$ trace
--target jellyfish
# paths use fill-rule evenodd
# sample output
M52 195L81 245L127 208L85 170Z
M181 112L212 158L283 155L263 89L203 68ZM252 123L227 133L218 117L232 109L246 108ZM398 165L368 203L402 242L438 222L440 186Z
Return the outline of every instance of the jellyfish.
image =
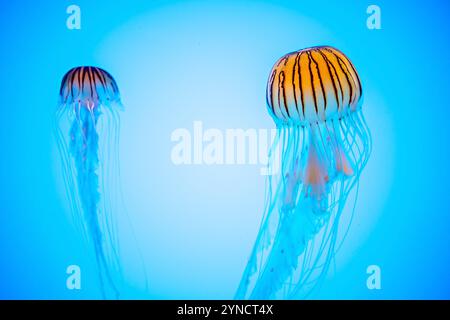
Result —
M277 133L269 151L268 172L264 212L259 231L235 296L238 299L300 299L309 297L323 282L328 270L335 264L335 256L346 237L354 214L360 175L368 160L371 150L371 135L361 110L363 98L362 86L357 72L353 64L341 51L329 46L318 46L304 49L287 54L278 60L273 67L268 80L266 98L268 110L277 127ZM339 224L348 198L354 199L344 226Z
M118 159L119 119L118 111L123 109L120 98L118 87L113 77L106 71L99 67L74 67L63 76L59 94L59 105L57 109L55 126L59 151L62 161L63 177L75 224L79 227L84 237L93 247L95 255L101 292L104 298L118 298L122 271L119 256L117 223L114 212L121 197L118 185L120 174Z

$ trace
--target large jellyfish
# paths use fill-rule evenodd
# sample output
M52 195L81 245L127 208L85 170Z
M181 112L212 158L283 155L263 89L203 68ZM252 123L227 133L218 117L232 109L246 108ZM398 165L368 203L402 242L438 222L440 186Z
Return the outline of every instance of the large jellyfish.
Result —
M85 238L93 245L98 269L101 292L104 298L119 298L119 284L122 280L119 254L117 224L114 213L121 198L119 182L118 146L119 132L119 121L118 110L122 109L118 87L112 76L104 70L97 67L75 67L67 72L63 77L59 93L60 101L56 116L56 129L58 145L62 160L63 176L65 181L67 194L74 217L74 221L82 231Z
M269 152L269 171L273 173L267 180L265 209L259 232L235 297L239 299L295 299L308 297L324 278L339 248L346 236L354 213L353 202L346 225L340 227L340 222L346 201L351 193L353 201L357 199L359 177L369 157L371 149L371 137L361 110L362 100L362 86L355 67L343 53L333 47L321 46L305 49L287 54L275 63L269 76L266 94L268 109L277 126L277 134Z

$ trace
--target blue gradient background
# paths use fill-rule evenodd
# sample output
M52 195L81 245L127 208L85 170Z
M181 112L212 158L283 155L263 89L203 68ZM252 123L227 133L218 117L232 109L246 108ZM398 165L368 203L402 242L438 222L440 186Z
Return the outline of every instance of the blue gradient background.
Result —
M0 299L54 299L100 298L91 251L68 221L51 126L60 80L68 69L77 65L99 65L112 73L118 82L126 109L122 115L121 158L123 185L126 202L147 269L150 289L145 293L131 281L125 298L232 298L256 234L262 212L264 179L255 165L225 166L174 166L170 159L172 131L178 128L192 129L193 120L201 120L206 128L272 128L273 124L265 109L265 83L271 66L281 55L307 46L331 44L346 52L359 70L365 90L365 113L374 138L374 152L362 177L356 219L337 261L338 265L315 298L400 299L450 299L449 171L447 161L449 155L450 117L447 95L449 91L449 5L441 1L374 1L382 9L382 30L367 30L366 25L366 8L372 1L193 1L77 1L19 1L1 4L0 19L1 108L0 145ZM71 264L81 265L82 273L82 291L70 291L65 288L66 267ZM382 290L371 291L366 288L366 267L372 264L380 265L382 272ZM74 3L82 8L82 30L66 29L66 7Z

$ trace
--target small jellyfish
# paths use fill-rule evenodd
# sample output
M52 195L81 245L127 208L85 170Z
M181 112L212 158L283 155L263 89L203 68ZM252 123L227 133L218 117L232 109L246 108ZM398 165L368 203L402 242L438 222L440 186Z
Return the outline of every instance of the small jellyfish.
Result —
M236 299L295 299L308 297L324 278L349 229L354 212L354 203L346 226L340 228L340 222L346 201L353 190L356 202L360 174L367 162L371 151L371 136L361 110L363 97L361 82L354 66L342 52L329 46L319 46L305 49L285 55L275 63L269 76L266 94L268 109L277 126L277 134L269 152L269 171L274 175L268 176L265 208L259 232L236 294Z
M106 71L97 67L74 67L63 76L59 94L59 106L56 113L56 129L58 146L62 160L63 173L67 194L74 217L74 221L82 231L85 238L93 244L98 269L101 292L104 298L112 297L119 298L118 284L121 280L121 265L119 260L117 223L115 219L114 212L121 197L119 183L118 143L119 135L119 117L118 110L122 109L118 87L113 77Z

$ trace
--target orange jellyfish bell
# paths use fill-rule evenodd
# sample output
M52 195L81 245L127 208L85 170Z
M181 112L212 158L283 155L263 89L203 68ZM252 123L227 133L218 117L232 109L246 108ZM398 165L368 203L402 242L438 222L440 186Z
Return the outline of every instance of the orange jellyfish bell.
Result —
M362 86L357 72L350 60L340 51L332 47L326 46L319 46L300 50L287 54L278 60L273 67L269 79L266 94L268 107L272 116L276 122L285 122L295 124L305 125L317 122L322 122L332 118L340 118L353 111L357 110L362 104Z
M283 123L289 125L295 125L308 126L334 119L338 120L357 110L362 105L362 88L360 80L355 68L351 62L340 50L327 46L319 46L300 50L287 54L278 60L273 67L268 82L266 95L269 110L276 123ZM337 173L342 173L349 176L353 174L353 164L343 151L340 144L335 145L332 150L332 156L335 160L333 172L327 172L324 157L318 156L317 138L331 138L318 132L311 135L311 140L308 163L300 173L303 178L303 182L311 187L310 194L318 198L323 197L330 174ZM320 130L319 126L312 129Z

